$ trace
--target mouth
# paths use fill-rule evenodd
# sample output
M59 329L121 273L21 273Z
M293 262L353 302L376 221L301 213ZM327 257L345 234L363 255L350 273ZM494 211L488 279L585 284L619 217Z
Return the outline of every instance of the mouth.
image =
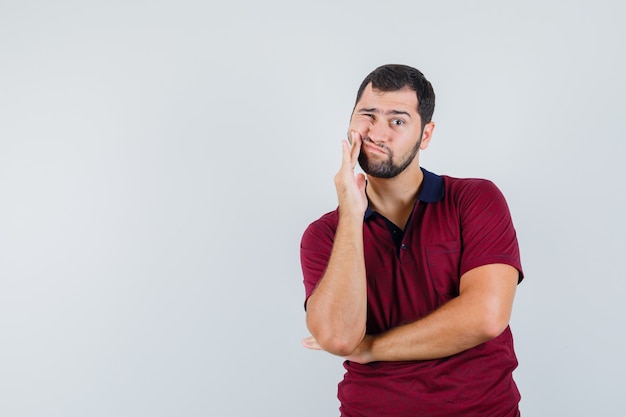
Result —
M388 150L376 144L372 141L368 139L363 141L363 147L369 151L371 152L384 154L388 154Z

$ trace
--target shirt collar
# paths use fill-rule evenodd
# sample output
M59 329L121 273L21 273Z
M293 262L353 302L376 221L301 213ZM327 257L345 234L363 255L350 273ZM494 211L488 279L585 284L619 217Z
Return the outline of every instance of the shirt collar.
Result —
M419 193L418 200L427 203L434 203L439 201L443 198L445 193L444 182L442 177L423 168L419 168L423 171L423 180L421 185L421 189ZM368 204L364 217L364 219L367 219L376 213Z

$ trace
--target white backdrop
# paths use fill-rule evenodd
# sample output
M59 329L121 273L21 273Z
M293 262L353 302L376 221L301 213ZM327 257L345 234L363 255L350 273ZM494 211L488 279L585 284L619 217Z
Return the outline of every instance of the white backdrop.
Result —
M623 249L626 112L625 5L620 1L316 1L216 2L193 1L2 1L0 5L0 416L337 416L336 385L342 375L341 359L302 349L298 340L305 335L299 240L306 225L337 204L332 181L358 84L367 73L383 63L404 63L420 68L433 83L437 96L435 135L429 149L420 156L423 167L445 175L492 178L506 194L518 232L526 278L518 290L512 323L520 365L516 373L524 416L622 416L626 313L620 264Z

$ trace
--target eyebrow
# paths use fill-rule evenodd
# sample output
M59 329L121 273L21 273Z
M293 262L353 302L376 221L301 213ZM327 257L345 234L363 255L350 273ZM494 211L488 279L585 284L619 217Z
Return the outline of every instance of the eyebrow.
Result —
M405 115L410 118L411 118L411 116L408 112L404 111L396 110L389 110L385 112L381 112L379 109L375 108L361 108L356 112L361 113L376 113L380 114L381 113L387 115Z

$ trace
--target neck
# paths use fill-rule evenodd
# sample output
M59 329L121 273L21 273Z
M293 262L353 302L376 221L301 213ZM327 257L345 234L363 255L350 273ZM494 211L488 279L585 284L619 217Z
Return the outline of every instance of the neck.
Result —
M423 180L423 174L415 157L415 161L396 177L387 179L372 177L368 177L367 188L367 194L369 202L373 209L387 218L399 227L404 228L419 194L419 190Z

